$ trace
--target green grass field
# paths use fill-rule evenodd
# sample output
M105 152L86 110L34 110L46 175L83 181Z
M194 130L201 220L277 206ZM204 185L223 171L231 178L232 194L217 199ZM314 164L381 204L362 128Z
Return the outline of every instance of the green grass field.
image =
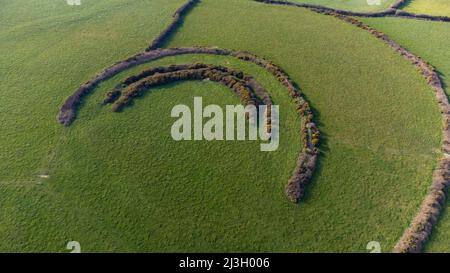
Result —
M431 22L402 19L384 18L386 19L364 19L365 22L387 34L413 52L421 56L435 66L439 72L444 83L447 94L450 94L450 51L447 49L450 48L450 37L447 35L443 35L443 33L450 33L450 24L438 22ZM444 211L442 219L437 226L429 243L426 249L427 251L442 252L448 252L450 243L450 215L448 209Z
M185 1L180 0L174 1L161 0L125 2L121 0L83 1L83 5L76 7L67 6L64 1L33 1L17 0L19 1L1 1L0 32L0 84L3 98L0 103L0 169L0 187L2 192L0 229L2 240L0 247L1 251L66 251L64 241L51 241L56 235L50 225L60 219L79 218L75 210L59 214L51 209L65 209L64 203L52 199L59 194L51 189L41 189L39 183L48 183L38 178L39 173L54 172L50 165L59 161L58 153L64 146L59 144L64 129L56 122L56 116L63 101L82 83L106 66L140 51L170 22L172 13ZM60 233L65 232L64 240L70 237L71 231L61 229ZM133 12L133 17L129 16L130 8ZM49 201L44 203L44 196ZM68 224L64 220L61 225Z
M363 31L329 17L318 15L303 9L284 7L274 8L270 6L236 1L205 1L186 18L185 25L169 44L175 46L195 44L245 49L270 58L283 67L300 85L319 113L321 128L326 136L325 154L322 158L320 170L313 184L308 201L299 212L305 220L319 213L321 217L315 218L314 224L301 224L301 234L319 234L312 245L308 237L296 238L304 250L361 250L368 238L375 237L382 241L385 249L390 249L399 235L408 224L429 184L440 137L440 118L433 99L433 94L412 66L386 46ZM415 135L421 130L417 127L427 126L425 136ZM247 10L254 10L255 18L243 13ZM410 105L429 102L429 107ZM430 115L426 120L435 122L431 123L421 118ZM399 72L399 67L404 67L405 71ZM411 96L423 98L411 100ZM422 166L408 169L411 165ZM227 7L228 3L236 4Z
M306 199L299 205L289 203L282 191L292 172L300 145L298 116L284 88L262 68L228 57L187 55L167 58L126 71L100 85L81 107L76 121L70 128L64 128L56 122L56 115L64 100L82 83L104 68L140 51L169 23L171 15L184 1L150 0L143 1L105 0L85 0L80 7L72 7L46 0L27 10L25 0L1 1L0 24L7 26L0 31L0 59L0 134L0 238L0 251L19 251L66 252L66 242L73 240L80 241L83 252L113 251L128 252L204 251L346 252L365 252L368 241L379 241L384 251L390 251L415 214L427 190L439 151L441 119L432 91L412 65L368 33L334 18L293 7L276 7L242 0L203 0L187 17L181 28L165 46L217 46L249 51L270 59L282 67L303 90L314 109L323 135L322 151L317 172L307 192ZM281 141L279 150L272 153L260 153L258 142L174 142L170 135L170 111L177 103L191 105L194 96L202 96L205 104L238 104L240 100L226 88L210 82L184 82L156 88L121 113L112 113L109 107L100 105L104 94L121 80L150 66L197 62L225 65L241 69L251 74L266 87L281 110ZM39 174L50 174L50 179L39 178Z
M411 0L408 4L404 9L405 10L409 12L420 14L425 14L443 16L450 16L450 1L446 0Z
M387 9L391 5L396 1L394 0L378 0L380 1L372 0L292 0L292 2L306 3L320 5L328 7L337 9L354 11L363 12L369 12L382 11Z

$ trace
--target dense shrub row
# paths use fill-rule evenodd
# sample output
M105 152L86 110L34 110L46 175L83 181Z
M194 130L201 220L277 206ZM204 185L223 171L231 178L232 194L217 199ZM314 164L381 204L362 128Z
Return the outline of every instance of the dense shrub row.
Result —
M177 28L182 22L184 17L190 9L191 9L200 1L198 0L188 0L185 4L176 11L173 16L173 19L170 25L164 30L153 40L151 44L145 51L148 51L156 49L161 47L164 42Z
M304 147L300 152L297 161L296 167L285 189L285 193L290 201L297 203L303 198L305 188L312 176L314 172L317 160L319 140L320 136L319 131L313 121L313 114L309 105L304 99L301 92L294 84L282 69L270 61L247 52L234 52L231 55L243 60L252 62L264 68L277 78L279 82L283 84L287 89L289 94L297 106L297 110L302 118L301 134Z
M140 80L149 76L151 76L157 73L164 73L173 72L179 70L198 69L203 68L207 68L210 66L206 64L197 63L195 64L188 64L172 65L165 67L154 67L143 71L137 75L129 76L131 77L126 78L123 82L124 85L129 85Z
M450 22L450 17L444 16L440 16L421 14L416 14L404 11L405 10L398 10L400 9L396 10L395 16L410 18L420 19L432 21L437 21Z
M307 184L310 180L314 172L317 161L318 155L314 153L306 152L299 154L293 176L290 179L285 189L285 192L290 201L296 203L300 202L304 195Z
M150 69L135 77L135 81L130 83L130 79L125 80L130 84L121 92L121 96L113 103L113 111L118 111L131 102L133 98L140 96L150 88L172 82L183 80L203 80L207 79L212 81L221 83L234 91L240 98L244 106L249 104L258 105L261 101L252 89L247 83L250 79L258 87L264 96L268 97L266 90L250 76L238 70L231 69L221 66L202 64L184 64L182 65L174 65L167 67L159 67ZM148 76L142 76L148 74Z
M308 119L303 119L302 122L302 135L304 147L301 153L299 154L294 172L287 185L285 189L286 194L289 199L293 202L298 203L303 198L307 184L312 177L316 166L318 154L317 150L317 146L319 142L319 131L316 126L313 122L308 122Z
M286 5L300 7L310 9L317 12L333 12L344 15L351 16L375 17L380 17L388 15L392 15L396 13L394 8L390 8L384 11L378 12L354 12L350 11L331 8L320 5L303 3L292 2L284 0L254 0L254 1L262 3L278 5Z
M58 115L58 121L64 125L67 126L71 124L75 118L75 114L76 108L80 103L83 97L87 95L93 88L95 88L98 82L96 80L95 82L89 81L84 84L72 95L67 99L61 108L61 109Z
M121 95L124 88L137 82L156 74L161 74L183 70L208 69L218 70L219 71L227 74L245 82L246 87L252 91L252 95L256 98L256 105L260 104L270 106L273 104L269 94L263 86L251 76L239 70L227 68L227 67L211 65L199 63L187 64L171 65L167 67L155 67L142 71L140 74L131 76L127 78L113 90L108 92L104 100L104 104L115 102ZM271 133L271 107L268 107L266 114L266 122L267 132ZM116 112L124 106L115 106L114 108ZM223 84L227 85L224 81Z
M396 16L408 18L421 19L435 21L443 21L450 22L450 17L442 16L436 16L419 14L415 14L407 12L399 9L408 2L405 0L399 0L392 5L387 9L383 11L377 12L354 12L346 10L335 9L319 5L310 4L302 3L296 3L285 0L255 0L253 1L264 3L276 5L286 5L300 7L309 9L319 13L337 14L349 16L370 17L375 17Z
M120 96L122 92L123 88L142 79L153 75L157 73L164 73L171 72L179 70L194 69L205 68L208 66L204 64L187 64L185 65L172 65L168 67L156 67L145 70L140 73L141 74L131 76L125 79L121 84L117 85L115 89L107 92L106 96L104 100L104 104L111 103L115 102Z

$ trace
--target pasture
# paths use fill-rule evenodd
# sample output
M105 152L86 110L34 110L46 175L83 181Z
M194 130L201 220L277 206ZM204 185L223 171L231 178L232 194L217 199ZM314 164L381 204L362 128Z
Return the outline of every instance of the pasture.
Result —
M305 3L319 5L336 9L353 11L358 12L374 12L386 10L391 5L395 3L395 0L292 0L292 2Z
M0 170L0 252L64 252L68 241L79 241L84 252L365 252L368 241L380 241L383 252L389 252L410 223L427 192L437 160L440 156L441 116L432 90L414 66L369 33L335 18L296 7L272 6L245 0L203 0L189 12L181 25L165 43L164 47L206 46L248 51L278 64L300 88L313 110L315 120L321 132L318 166L307 188L304 200L298 204L289 202L283 190L294 170L298 154L304 144L300 136L301 121L293 101L277 78L257 65L228 56L190 54L163 58L131 68L101 83L79 106L75 122L69 127L61 126L56 119L59 109L67 97L82 84L107 67L142 51L172 21L172 14L186 1L178 0L83 0L81 6L68 6L62 1L6 1L0 1L0 48L5 54L0 54ZM250 74L267 89L274 103L280 106L280 146L276 152L262 153L258 141L174 141L169 134L174 120L170 115L171 108L179 104L192 105L193 97L202 96L204 104L231 105L241 104L239 98L222 85L209 81L184 81L157 87L136 100L122 112L116 113L101 103L106 93L126 78L150 67L190 63L202 63L230 67ZM449 24L392 18L363 19L436 66L447 86L450 71L447 51ZM384 9L394 1L383 1L381 6L367 6L366 1L331 1L307 0L312 3L356 11L376 11ZM441 251L448 240L449 216L446 211L427 250Z
M385 18L381 19L364 19L365 22L382 31L413 52L421 56L433 64L437 69L444 84L445 90L449 95L450 77L450 52L447 50L450 46L450 39L448 35L443 35L443 33L450 33L450 24L439 22L431 22L392 18ZM450 242L450 237L449 228L450 222L448 209L443 212L442 220L437 225L428 245L427 244L426 251L443 252L448 251L448 246Z
M446 0L411 0L403 9L409 12L420 14L424 14L442 16L450 16L450 2Z

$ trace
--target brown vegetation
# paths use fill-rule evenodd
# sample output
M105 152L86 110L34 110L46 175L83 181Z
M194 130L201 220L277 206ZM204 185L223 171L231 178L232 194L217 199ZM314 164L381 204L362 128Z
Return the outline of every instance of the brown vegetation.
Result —
M318 13L325 14L336 14L348 16L369 17L379 17L394 16L406 18L417 19L429 20L434 21L439 21L450 22L450 17L442 16L436 16L420 14L415 14L403 11L399 9L406 3L406 0L399 0L392 5L387 9L383 11L377 12L356 12L345 10L335 9L319 5L302 3L292 2L285 0L252 0L257 2L276 5L284 5L300 7L309 9Z
M150 88L161 85L183 80L204 80L206 79L223 84L235 92L240 98L244 105L259 105L262 100L260 96L264 98L269 98L267 91L254 79L241 71L220 66L197 63L198 64L189 64L173 65L166 67L157 67L144 71L138 75L125 80L123 85L125 88L121 91L121 96L113 103L113 111L118 111L131 102L136 97L140 96ZM112 91L107 94L108 99L116 91ZM267 105L272 105L271 101L265 99ZM258 95L253 88L257 89Z
M148 51L160 48L164 42L177 28L182 22L184 17L187 13L190 10L200 1L198 0L189 0L175 12L173 16L173 19L170 25L164 30L153 40L151 44L145 51Z

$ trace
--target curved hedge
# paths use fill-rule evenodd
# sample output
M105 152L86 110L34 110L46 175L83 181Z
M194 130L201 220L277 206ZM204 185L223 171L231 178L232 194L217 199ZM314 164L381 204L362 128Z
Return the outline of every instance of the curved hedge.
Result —
M252 0L257 2L276 5L284 5L300 7L309 9L314 11L329 12L333 12L344 15L352 16L375 17L380 17L385 16L389 14L395 14L395 9L392 7L384 11L378 12L356 12L345 10L335 9L320 5L303 3L292 2L284 0Z
M241 71L230 69L220 66L201 64L186 64L182 65L174 65L167 67L159 67L150 69L145 73L141 73L139 79L133 82L125 81L130 84L121 91L118 91L122 94L113 102L113 111L117 112L130 103L135 98L140 96L150 88L169 83L184 80L209 80L223 84L235 92L240 98L244 105L253 105L258 106L262 100L249 85L247 82L254 79L250 76L245 74ZM257 85L262 96L269 98L267 92L259 83L255 81L256 87ZM269 106L273 102L266 100Z
M237 78L237 79L245 81L246 86L249 87L257 98L259 103L267 105L271 105L272 103L270 96L262 85L258 82L251 76L241 71L220 66L211 65L205 64L198 63L192 64L171 65L167 67L155 67L142 71L140 74L131 76L126 79L121 83L113 90L107 93L104 103L111 103L115 101L121 95L124 88L141 80L148 77L157 74L155 73L161 74L183 70L200 69L210 69L217 70L228 73L229 75Z
M387 9L383 11L377 12L356 12L331 8L320 5L301 3L292 2L285 0L252 0L257 2L276 5L285 5L306 8L319 13L330 13L348 16L367 17L383 17L390 16L407 18L416 19L420 19L433 21L437 21L450 22L450 17L442 16L438 16L419 14L415 14L404 11L399 9L406 4L407 0L399 0Z

